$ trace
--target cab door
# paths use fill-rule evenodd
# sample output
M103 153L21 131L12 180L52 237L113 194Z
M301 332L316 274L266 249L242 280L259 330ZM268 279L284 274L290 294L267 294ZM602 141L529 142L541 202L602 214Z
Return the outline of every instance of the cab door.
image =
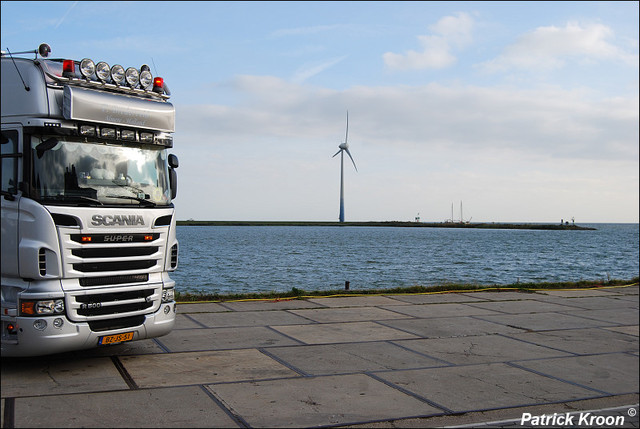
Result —
M21 132L16 128L2 128L0 147L0 173L1 181L0 185L1 247L0 257L2 262L1 267L2 277L18 277L18 228L20 193L18 187L22 164L22 157L20 144Z

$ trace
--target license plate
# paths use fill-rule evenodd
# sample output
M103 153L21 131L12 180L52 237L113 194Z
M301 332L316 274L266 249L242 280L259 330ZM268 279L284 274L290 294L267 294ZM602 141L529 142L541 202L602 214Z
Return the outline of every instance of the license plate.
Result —
M129 341L133 340L134 332L128 332L124 333L99 337L98 341L98 345L105 345L123 342Z

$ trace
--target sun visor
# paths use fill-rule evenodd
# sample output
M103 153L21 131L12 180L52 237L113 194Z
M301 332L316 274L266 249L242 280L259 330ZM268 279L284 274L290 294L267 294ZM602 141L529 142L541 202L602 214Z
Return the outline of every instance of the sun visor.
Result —
M169 132L175 132L175 109L171 103L164 101L157 101L149 99L144 99L101 91L76 87L64 86L63 114L65 119L133 127Z

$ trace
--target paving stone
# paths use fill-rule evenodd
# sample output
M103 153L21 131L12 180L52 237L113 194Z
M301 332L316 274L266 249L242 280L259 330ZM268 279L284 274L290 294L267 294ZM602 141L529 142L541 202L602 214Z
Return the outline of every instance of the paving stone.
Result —
M276 310L274 311L245 311L239 312L205 313L191 314L190 317L206 327L237 327L278 325L301 324L312 323L312 322L293 313L296 311L315 311L313 310L296 310L288 311Z
M235 311L260 311L285 310L307 308L319 308L324 307L317 303L311 302L308 300L294 299L292 300L279 300L257 301L227 302L221 304L224 308Z
M463 412L519 406L544 404L553 402L588 398L602 395L591 390L553 379L502 363L486 364L376 373L377 376L413 393L456 412Z
M174 329L193 329L202 328L203 326L192 318L192 314L176 314L176 321Z
M599 310L602 309L615 309L634 308L637 304L637 299L634 300L632 296L618 296L614 297L586 297L564 298L557 303L581 309Z
M481 335L502 333L506 334L522 332L522 329L512 327L497 323L477 319L473 317L464 316L464 317L433 318L427 319L392 320L382 322L387 326L395 328L412 333L423 338L443 338L474 335Z
M520 328L526 330L540 331L545 330L565 329L580 328L602 326L613 326L615 323L589 319L562 313L534 313L530 314L518 314L478 316L477 317L487 321Z
M403 318L407 318L408 316L391 311L376 307L359 307L356 312L351 308L330 308L314 309L292 310L290 312L310 320L323 323L340 322L365 321L382 320ZM398 306L388 307L395 310Z
M476 302L486 301L486 300L473 294L451 293L439 293L437 294L423 294L391 295L385 295L390 298L412 304L425 304L446 303L444 302L453 303Z
M513 314L551 312L571 310L575 310L575 307L551 302L545 302L530 300L524 300L520 301L499 301L479 303L471 303L470 306L504 313Z
M577 310L567 311L566 314L607 322L624 325L639 325L639 313L636 309L628 308L626 309L610 309L588 310Z
M104 393L61 395L54 397L35 397L15 400L15 427L103 427L107 428L122 427L126 428L143 427L241 427L200 387L178 387L165 389L137 390L114 393Z
M279 360L308 374L316 375L343 374L347 373L394 369L408 369L441 366L445 363L439 361L411 351L388 342L369 342L365 343L352 343L321 345L269 348L268 353L276 356Z
M477 336L450 338L428 339L397 341L395 343L412 350L453 364L460 365L510 361L524 359L535 359L564 356L570 356L570 354L545 347L527 343L498 335L483 335Z
M481 315L498 314L497 312L485 309L479 308L469 305L461 303L440 303L442 304L424 305L407 305L387 307L394 311L416 317L423 318L449 317L456 316L464 316Z
M511 301L520 300L536 300L539 296L536 292L502 291L487 291L485 292L469 292L465 293L465 295L490 301L496 301L507 300Z
M327 307L347 307L368 306L391 305L401 305L406 303L386 296L368 296L343 297L319 298L309 299L307 301Z
M110 358L103 357L63 360L45 357L43 358L16 359L2 360L1 380L1 397L14 397L48 395L59 395L67 393L91 392L128 389L127 385Z
M637 393L639 389L639 383L638 356L634 356L624 353L607 354L571 357L522 362L518 362L518 365L527 368L561 379L566 380L611 394Z
M192 313L207 312L205 313L213 312L217 312L230 311L219 303L177 303L177 313L180 314Z
M621 332L630 335L640 336L639 329L639 325L634 325L636 326L628 326L610 327L604 328L604 329L612 331Z
M603 289L569 289L565 290L547 290L540 292L550 296L565 297L585 297L587 296L610 297L614 295L619 295L618 289L613 289L609 290Z
M295 372L255 349L233 350L181 353L158 355L128 356L121 359L123 365L136 384L140 387L161 387L236 381L299 376Z
M335 323L304 325L274 326L273 328L288 336L296 339L306 344L325 344L351 342L377 341L399 339L416 338L415 335L372 322L346 322L344 323Z
M217 350L237 348L252 348L267 347L299 344L294 340L280 334L272 329L265 327L239 327L237 328L208 328L185 330L177 330L173 331L167 335L157 339L165 348L173 352L212 350Z
M307 377L299 379L262 381L257 382L211 385L207 386L228 408L241 415L251 427L305 427L352 424L396 417L443 414L441 410L363 374L319 377Z
M540 332L532 332L517 334L509 334L510 337L555 349L577 354L590 354L632 351L638 349L638 338L627 334L613 331L615 328L597 328L556 330Z

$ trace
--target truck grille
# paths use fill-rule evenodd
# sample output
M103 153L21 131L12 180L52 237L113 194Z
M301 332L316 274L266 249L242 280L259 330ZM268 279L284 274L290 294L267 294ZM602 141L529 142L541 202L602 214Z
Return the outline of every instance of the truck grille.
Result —
M64 271L67 278L80 278L82 287L141 282L136 277L130 277L130 281L124 280L126 276L134 276L159 272L163 270L165 262L166 232L124 232L118 231L107 234L80 234L75 231L61 232ZM101 280L89 280L97 277ZM109 279L115 281L108 284Z

